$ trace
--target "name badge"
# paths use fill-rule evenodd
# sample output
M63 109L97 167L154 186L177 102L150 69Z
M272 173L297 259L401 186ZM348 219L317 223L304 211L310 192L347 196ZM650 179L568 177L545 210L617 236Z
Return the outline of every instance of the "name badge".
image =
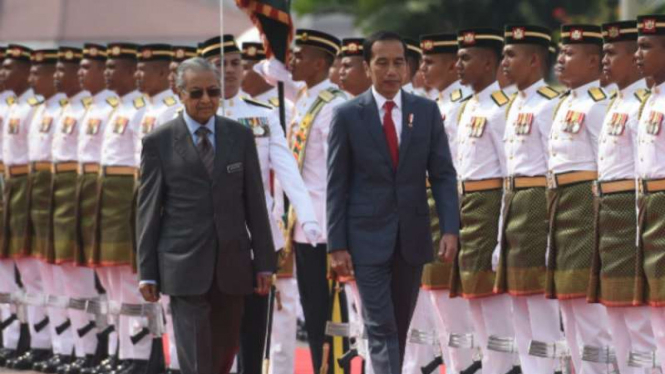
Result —
M568 133L577 134L581 129L585 118L585 114L580 112L572 111L568 111L565 118L564 126L563 131Z
M120 135L124 134L128 125L129 121L127 118L123 117L119 117L114 121L113 128L113 132Z
M238 172L243 170L243 163L241 162L237 162L239 163L234 163L227 166L227 173L233 173Z

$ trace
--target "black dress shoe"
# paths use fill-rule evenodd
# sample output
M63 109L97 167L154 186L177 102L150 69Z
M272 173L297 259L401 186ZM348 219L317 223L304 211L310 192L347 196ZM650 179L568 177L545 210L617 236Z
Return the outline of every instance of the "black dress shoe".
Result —
M14 359L18 356L18 352L15 350L5 348L1 348L3 349L0 349L0 367L6 367L7 361Z
M87 357L78 357L75 361L68 364L62 366L57 369L57 374L81 374L82 369L89 369L95 367L95 362L94 356L90 355L85 356Z
M67 355L56 354L47 360L36 363L33 366L33 370L42 372L43 373L50 373L52 374L57 372L58 367L68 364L72 361L72 355Z
M123 372L131 365L132 361L133 360L118 360L117 362L117 366L113 369L104 373L108 374L119 374Z
M8 367L15 370L28 370L32 369L34 364L37 362L46 360L50 358L52 354L51 350L39 349L34 349L28 351L21 356L15 359L9 361Z
M101 361L97 366L83 368L80 370L80 374L105 374L113 370L115 370L119 363L117 356L110 356L105 359Z
M130 360L126 362L130 363L122 370L116 374L145 374L147 370L148 366L148 360Z
M521 366L517 365L519 366L512 366L514 367L505 374L522 374Z

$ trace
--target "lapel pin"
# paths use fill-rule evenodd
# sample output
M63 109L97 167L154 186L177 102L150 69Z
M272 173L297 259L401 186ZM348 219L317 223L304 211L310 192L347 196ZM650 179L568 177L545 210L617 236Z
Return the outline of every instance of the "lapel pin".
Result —
M410 115L409 113L408 122L408 127L411 128L413 127L413 123L414 115L412 112Z

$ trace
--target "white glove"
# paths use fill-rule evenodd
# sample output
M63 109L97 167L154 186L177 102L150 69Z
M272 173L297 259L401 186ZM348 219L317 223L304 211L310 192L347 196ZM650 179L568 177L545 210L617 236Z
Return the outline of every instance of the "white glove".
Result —
M550 247L551 247L550 243L550 239L548 235L547 248L546 247L545 261L545 267L547 268L549 265Z
M274 85L279 81L286 81L290 79L290 73L282 62L278 60L273 57L268 60L265 60L258 63L253 67L254 71L263 77L269 84Z
M495 272L497 271L499 263L500 255L500 245L497 245L494 250L492 256L491 265L492 263L492 271Z
M317 246L322 234L321 228L317 222L305 222L302 227L305 235L309 243L313 246Z

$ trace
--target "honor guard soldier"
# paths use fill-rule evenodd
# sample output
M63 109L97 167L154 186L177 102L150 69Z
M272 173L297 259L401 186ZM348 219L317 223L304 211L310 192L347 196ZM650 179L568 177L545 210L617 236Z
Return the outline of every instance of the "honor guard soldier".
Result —
M266 59L266 54L262 43L250 42L246 42L242 44L242 59L244 70L243 81L241 89L246 93L259 102L268 103L273 107L278 108L280 104L278 94L278 89L270 84L260 75L254 71L254 66L260 62ZM284 98L285 108L285 120L286 124L291 123L293 114L293 102Z
M270 105L251 99L241 90L243 71L240 51L232 35L224 35L223 51L225 60L219 63L223 67L224 81L224 98L218 114L235 120L252 129L255 136L266 196L266 202L269 212L274 208L273 198L270 192L270 171L274 170L276 179L288 197L307 232L321 232L309 194L302 180L292 152L288 148L284 133L273 109ZM263 348L267 326L263 324L268 308L267 296L254 294L246 298L242 327L240 358L241 373L258 373L261 369ZM279 363L273 361L272 372L293 372L293 356L288 354L295 349L296 317L296 305L287 305L288 310L282 313L278 310L273 316L273 349L281 343L282 349L277 351ZM214 63L220 58L220 49L219 38L214 38L204 43L203 57ZM285 245L283 234L276 219L272 215L270 221L276 249L283 250ZM287 298L298 291L286 280L282 281L278 280L276 286L279 292ZM291 264L283 263L284 267L292 269L293 257L286 255ZM316 241L318 236L312 236L307 240Z
M3 131L8 125L10 110L16 103L17 99L16 92L21 94L28 89L27 80L30 66L28 53L28 61L22 61L18 59L21 55L21 49L16 50L0 47L1 60L3 64L0 68L0 125ZM2 333L2 349L0 349L0 367L4 367L7 361L17 357L18 353L20 333L20 323L18 319L16 307L4 302L0 307L0 329ZM6 203L3 193L2 206L3 213L2 220L2 240L3 246L0 252L0 292L5 298L19 290L16 278L16 274L14 261L9 255L8 236L9 232L7 229L10 222L5 222L5 215ZM2 180L2 187L4 192L5 178L5 164L3 161L0 165L0 171L3 175ZM0 152L2 149L2 139L6 134L2 132L0 136ZM4 161L4 153L0 156ZM17 54L16 59L11 55Z
M665 164L665 134L663 120L665 116L665 68L663 61L665 54L665 15L646 15L637 17L638 36L637 66L645 77L652 81L651 94L642 109L638 129L637 167L639 200L639 230L638 275L636 303L647 302L651 307L651 320L657 348L657 359L661 364L665 363L665 299L665 279L662 274L663 265L663 253L665 253L665 237L662 232L665 222Z
M437 254L439 246L438 218L431 193L428 188L428 199L433 230L435 261L426 265L423 270L422 287L412 321L412 328L422 329L426 326L417 327L415 323L424 319L423 314L431 314L434 325L431 329L437 333L447 369L455 373L471 373L479 366L479 362L474 364L472 356L473 351L466 349L452 349L448 347L451 334L460 335L473 334L473 326L470 317L468 301L462 298L449 298L451 263L445 263L439 260ZM456 34L447 34L440 33L420 36L420 46L423 52L423 57L420 69L423 73L425 85L437 91L437 101L442 117L453 161L455 163L459 111L464 101L471 93L459 83L456 68L458 46Z
M136 78L139 91L147 96L145 114L141 120L139 129L136 133L135 153L138 166L140 162L143 138L154 129L175 118L180 104L178 97L170 87L169 80L171 64L174 53L171 45L161 44L149 44L138 47L138 61L136 73ZM169 299L166 295L160 299L166 313L165 321L169 334L168 348L170 353L169 371L178 371L179 367L172 321L169 304ZM186 55L184 51L181 56Z
M136 45L127 43L108 44L106 68L104 73L107 89L114 91L119 98L119 104L111 116L103 134L97 205L94 231L97 236L93 240L92 264L97 266L97 271L111 301L134 307L144 304L138 289L138 278L133 268L135 265L134 230L133 226L135 177L138 169L135 154L137 133L140 129L140 122L146 110L146 98L137 90L134 76L136 69L138 49ZM152 341L147 319L143 317L120 314L117 327L119 342L119 358L122 363L122 373L141 373L146 370L151 351Z
M529 355L530 344L553 344L563 339L560 327L558 301L544 298L545 284L545 258L549 228L546 202L548 143L554 111L558 102L559 93L545 83L544 78L549 70L549 46L551 39L551 31L543 27L528 25L507 25L504 30L505 43L501 72L509 81L514 82L517 92L508 105L504 147L506 155L507 176L504 182L504 199L499 237L501 241L493 259L497 267L497 276L495 282L495 293L506 293L511 296L516 341L522 369L526 373L554 373L556 361L552 358L538 358Z
M57 296L61 291L57 289L54 279L54 268L52 254L49 260L49 253L52 232L51 219L52 215L50 193L52 182L52 145L54 128L68 102L65 93L55 91L54 79L55 67L58 57L58 50L38 50L33 52L30 83L36 94L44 97L44 103L39 106L31 123L28 134L28 156L30 167L29 188L30 210L31 254L33 258L39 259L38 266L42 284L41 293L48 297ZM73 335L71 329L71 323L68 319L66 310L61 307L50 305L50 302L45 305L49 322L48 324L54 356L47 360L32 365L35 370L50 369L70 361L73 344ZM19 263L19 271L23 272L24 266Z
M405 76L405 80L403 83L403 89L407 92L421 96L425 96L423 91L416 88L413 83L420 66L422 55L422 50L418 41L408 38L403 38L404 41L407 47L406 56L407 54L407 73Z
M586 292L589 281L594 242L594 223L591 219L594 210L592 184L597 178L597 166L598 142L603 119L606 113L609 100L600 86L602 34L600 26L572 24L561 26L562 46L558 61L561 65L561 80L571 90L562 97L556 110L549 141L548 202L550 225L549 244L547 260L546 298L558 298L563 316L564 330L576 372L601 373L606 371L607 363L582 361L580 348L584 347L584 356L590 359L607 349L611 344L606 311L603 306L586 303Z
M169 66L169 75L168 79L171 90L175 93L177 93L175 78L177 69L180 64L187 59L196 57L198 56L197 49L193 47L185 46L172 46L172 58L171 62ZM182 106L178 105L179 109Z
M501 90L495 78L503 46L503 32L499 30L480 28L463 30L457 33L459 46L457 66L460 83L471 87L474 95L464 103L459 122L457 160L461 210L460 251L452 272L451 297L462 296L468 300L473 324L483 355L483 373L506 374L512 367L512 355L488 350L489 338L514 339L513 323L509 320L511 306L509 297L503 294L495 295L493 291L495 276L492 267L492 255L497 245L502 196L503 179L506 175L506 164L503 140L506 119L505 112L509 99Z
M363 54L363 48L364 38L347 38L342 40L342 45L340 55L342 57L340 71L340 87L351 97L357 96L368 90L371 86L371 80L367 75L364 65Z
M93 101L89 92L82 89L78 74L80 62L83 57L83 49L63 47L59 49L55 77L55 85L58 91L66 94L69 101L58 121L54 123L52 148L53 180L51 191L52 211L52 241L48 246L47 259L57 265L53 267L53 278L56 295L68 301L81 300L94 300L99 296L95 286L94 269L75 266L75 250L77 246L76 213L76 196L78 161L77 147L79 130L84 116ZM70 321L74 345L61 348L67 352L74 351L76 358L74 362L54 368L64 373L78 373L82 368L93 366L96 346L96 337L93 330L94 326L90 315L84 310L71 308L67 310L67 316ZM52 372L49 367L43 367L43 371ZM51 367L58 364L52 362Z
M83 58L80 63L78 74L81 87L92 95L92 102L76 131L78 135L77 150L77 156L79 165L78 170L75 211L76 215L77 244L75 251L74 260L78 266L84 266L92 269L96 267L93 246L97 201L98 179L100 167L102 140L104 132L111 115L119 106L119 100L113 91L106 89L104 75L107 52L106 46L86 42L83 49ZM114 370L118 364L117 355L118 342L116 330L117 318L109 316L106 327L102 329L102 326L95 327L82 338L86 341L86 353L95 351L98 343L97 334L108 341L108 357L93 368L84 366L79 372L89 374ZM105 288L109 287L109 280L98 273L100 282ZM108 290L105 297L110 297Z
M38 260L31 257L29 222L30 216L29 194L28 133L38 107L43 102L43 98L35 95L35 91L29 87L32 51L20 45L9 45L3 68L5 78L4 82L18 97L10 109L3 130L3 156L6 170L5 203L6 228L3 255L13 257L21 273L24 290L30 293L43 293ZM51 346L47 315L44 307L32 305L28 307L28 322L30 329L30 350L20 357L8 361L6 367L17 367L17 369L31 369L34 363L49 358Z
M620 372L625 373L638 373L638 369L628 366L630 352L654 352L655 343L650 321L650 312L646 305L633 305L635 290L636 270L636 187L635 156L637 152L637 135L640 111L648 95L646 83L634 62L637 48L637 37L636 20L602 24L604 42L603 49L603 72L609 82L615 84L619 90L612 99L601 129L598 154L598 180L594 189L596 196L596 242L592 267L592 273L587 300L591 302L599 302L606 306L609 322L609 327Z

